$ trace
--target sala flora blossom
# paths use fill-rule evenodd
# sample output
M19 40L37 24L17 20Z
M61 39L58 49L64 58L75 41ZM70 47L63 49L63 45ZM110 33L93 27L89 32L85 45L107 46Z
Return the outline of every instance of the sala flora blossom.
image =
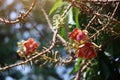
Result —
M34 39L35 38L29 38L29 39L25 41L23 40L20 42L18 42L18 48L17 52L20 57L30 56L37 51L37 49L39 45Z
M80 58L91 59L95 57L96 57L96 51L95 51L93 43L89 41L88 31L86 30L81 30L77 28L76 28L69 34L69 38L73 41L74 41L73 45L74 43L79 46L75 47L72 48L76 50L76 57Z

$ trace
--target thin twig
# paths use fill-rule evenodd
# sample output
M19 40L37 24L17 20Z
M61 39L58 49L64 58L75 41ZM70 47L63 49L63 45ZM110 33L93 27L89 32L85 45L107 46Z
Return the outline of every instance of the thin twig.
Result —
M49 27L52 31L53 32L54 32L53 27L47 14L43 7L41 6L39 0L38 3L39 1L38 5L39 7L43 13L47 22ZM58 34L57 33L57 37L63 44L65 47L67 45L66 41ZM66 14L65 12L64 14Z
M85 29L86 31L88 28L95 19L95 18L98 16L94 15L87 25Z
M65 16L72 6L72 4L69 4L65 11L63 12L62 17L66 17Z
M73 57L70 55L68 59L58 58L54 58L44 55L40 56L45 60L51 61L55 63L64 64L68 64L72 62L73 61Z
M33 9L36 3L36 0L34 0L34 1L29 9L24 13L20 13L16 19L14 20L12 20L0 18L0 21L1 23L12 24L18 23L25 19L30 13Z
M92 23L94 21L97 16L98 15L94 15L87 25L85 29L87 30ZM105 5L104 5L96 12L100 12L102 10Z
M87 60L82 60L82 62L80 64L80 68L77 73L74 79L75 80L80 80L81 75L82 71L81 71Z
M119 1L116 5L116 6L110 18L108 18L108 21L104 27L103 27L90 37L90 39L97 35L98 34L102 31L106 29L110 23L110 22L114 15L118 7L119 3Z
M119 22L118 20L114 18L110 18L110 16L104 15L97 12L93 10L86 5L81 2L83 1L79 2L75 1L74 2L71 0L65 0L69 2L74 6L80 9L84 12L89 13L95 15L99 17L104 17L108 19L108 18L113 21L119 24L120 24L120 20Z
M102 2L100 3L107 2L114 2L119 0L80 0L83 2Z
M91 64L91 62L86 61L88 60L83 60L81 63L80 69L79 70L77 74L76 75L75 79L73 80L80 80L81 79L81 75Z
M116 39L118 36L120 39L120 33L115 32L112 28L108 28L108 30L113 34L111 35L116 35Z

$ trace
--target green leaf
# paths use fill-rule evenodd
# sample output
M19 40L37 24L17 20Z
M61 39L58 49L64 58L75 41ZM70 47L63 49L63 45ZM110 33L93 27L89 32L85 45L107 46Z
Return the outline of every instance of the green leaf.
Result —
M66 32L64 27L61 27L60 32L60 34L65 40L66 36Z
M62 2L62 0L56 0L56 1L49 13L50 16L61 4Z
M79 14L80 10L77 8L73 8L73 13L74 11L73 15L74 13L74 19L76 23L76 28L79 28L80 27L79 22Z
M73 73L77 72L80 68L80 63L82 59L80 58L78 58L75 64L75 66L71 73L73 74Z

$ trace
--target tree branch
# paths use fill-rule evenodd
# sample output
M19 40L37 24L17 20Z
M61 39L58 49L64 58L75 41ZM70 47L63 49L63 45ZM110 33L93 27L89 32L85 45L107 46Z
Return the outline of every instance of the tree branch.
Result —
M56 41L57 31L58 30L54 31L54 36L53 34L52 42L48 49L44 50L46 51L41 52L38 54L24 61L14 64L7 66L6 66L2 68L0 68L0 71L3 71L10 68L20 65L27 63L31 61L44 54L50 53L49 52L54 46Z
M108 18L108 21L104 27L103 27L90 37L90 39L97 35L98 34L102 31L106 29L110 23L110 22L114 15L118 7L119 3L119 1L116 5L116 6L110 18Z
M116 23L120 24L120 20L119 22L117 19L109 17L111 16L100 14L100 13L93 10L86 5L81 2L83 1L77 2L79 1L67 0L65 1L69 2L74 6L80 9L84 12L95 15L99 17L104 17L111 20L112 21L116 22Z
M12 24L18 23L25 19L30 13L33 9L36 3L36 0L34 0L34 1L29 9L24 13L20 13L16 19L14 20L12 20L0 18L0 21L1 23Z
M39 2L38 5L41 10L43 13L48 24L48 25L52 32L54 32L53 27L47 14L43 7L42 7L40 2L38 1ZM58 34L57 33L57 38L62 42L64 46L67 46L67 44L65 40ZM70 6L71 8L71 6L70 4L62 16L66 16L65 15L67 12Z

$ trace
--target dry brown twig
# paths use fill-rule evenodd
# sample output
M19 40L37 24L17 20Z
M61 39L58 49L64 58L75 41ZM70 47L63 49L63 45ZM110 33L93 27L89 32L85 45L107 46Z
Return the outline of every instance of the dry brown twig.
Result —
M82 11L86 13L92 14L98 16L99 17L103 17L111 20L112 21L117 23L120 24L120 21L119 21L114 18L110 18L110 16L102 14L100 14L100 13L93 10L89 7L83 3L85 1L82 2L81 0L80 2L73 0L66 0L66 1L71 3L72 5L73 6L78 8ZM111 1L110 0L110 2L111 2Z
M108 21L105 26L100 29L94 34L90 37L90 39L93 38L102 31L106 29L110 23L110 22L114 15L118 7L119 3L119 1L116 5L116 6L110 18L108 18Z
M108 2L119 1L117 0L82 0L80 1L87 2Z
M91 20L90 20L85 28L87 30L95 19L96 19L97 15L94 15ZM99 8L97 12L103 11L102 10L105 5L103 5L100 9Z
M22 13L21 12L15 20L6 19L0 18L0 22L2 23L9 24L13 24L18 23L25 19L30 13L33 9L35 5L37 0L34 0L31 6L26 12Z
M48 24L48 25L52 32L54 32L53 27L49 18L46 12L42 6L39 4L42 4L38 1L39 2L38 5L39 7L43 13ZM67 45L65 40L58 34L57 35L58 39L62 42L65 47ZM64 14L65 14L65 13L64 12Z
M112 28L108 28L108 30L111 30L109 31L113 34L111 35L116 35L117 37L115 38L119 37L120 39L120 33L115 32Z
M91 66L92 62L90 62L87 60L81 60L83 61L79 64L81 64L80 67L80 68L75 77L74 80L80 80L81 78L82 73L89 67ZM94 61L94 60L93 59L93 61Z
M81 74L82 73L81 70L84 65L85 65L86 61L87 60L81 60L83 61L79 64L81 64L80 67L80 68L77 73L74 79L75 80L80 80Z

